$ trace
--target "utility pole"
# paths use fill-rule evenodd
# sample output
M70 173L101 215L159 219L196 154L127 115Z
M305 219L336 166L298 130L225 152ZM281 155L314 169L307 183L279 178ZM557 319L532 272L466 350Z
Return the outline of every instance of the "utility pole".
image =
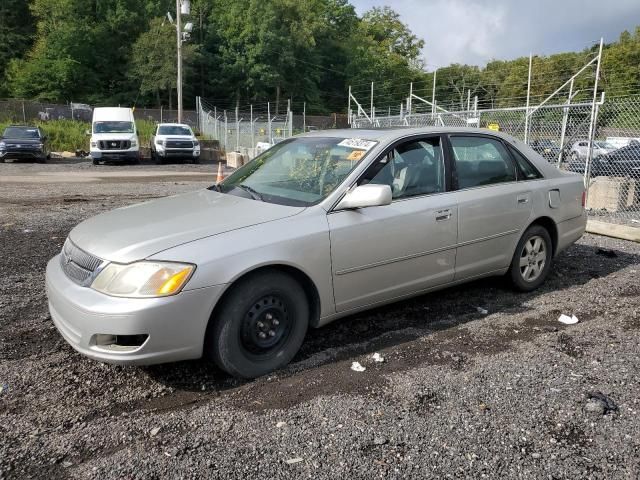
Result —
M182 83L182 42L181 9L181 0L176 0L176 19L177 41L177 83L178 123L182 123L183 106Z

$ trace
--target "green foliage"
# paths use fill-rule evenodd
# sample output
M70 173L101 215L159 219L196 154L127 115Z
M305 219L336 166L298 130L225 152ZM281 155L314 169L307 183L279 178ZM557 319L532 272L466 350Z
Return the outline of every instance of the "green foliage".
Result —
M89 136L86 135L86 131L91 129L91 123L71 120L54 120L44 122L38 121L31 124L38 126L44 131L48 138L50 145L51 151L57 152L82 150L89 151ZM140 145L145 146L149 144L150 139L154 132L156 127L155 122L143 120L137 120L136 123ZM17 122L0 122L0 133L9 125Z
M413 81L419 94L429 99L434 73L424 73L424 41L415 36L390 7L375 7L359 17L348 0L192 0L192 13L182 21L195 24L191 37L184 45L184 106L191 109L196 95L212 99L221 108L277 100L272 111L281 113L287 100L307 103L307 114L344 111L348 85L366 87L372 80L388 105L399 105L406 97L409 83ZM103 105L165 105L174 103L176 83L176 31L165 17L168 10L175 18L175 0L1 0L0 5L0 96L67 102L71 101ZM528 57L509 61L493 60L483 67L455 64L437 70L437 103L450 108L466 107L467 95L478 96L481 106L523 105L526 94ZM610 96L637 93L640 83L640 27L633 32L623 32L618 41L605 46L601 84ZM535 103L551 93L596 53L594 48L533 59L532 98ZM586 72L575 82L576 100L588 99L593 72Z
M4 76L7 64L14 58L22 56L27 50L30 47L35 26L27 4L24 0L3 0L0 3L0 96L8 94L5 82L1 81Z
M86 122L67 120L57 120L46 122L36 122L32 124L39 126L47 136L51 150L56 152L69 151L74 152L79 149L85 150L89 150L89 137L85 134L86 130L91 128L90 124ZM0 132L4 131L7 126L11 124L15 124L15 122L0 122Z
M139 140L141 146L148 146L150 141L151 135L152 137L154 133L156 128L156 123L152 121L146 120L136 120L136 124Z

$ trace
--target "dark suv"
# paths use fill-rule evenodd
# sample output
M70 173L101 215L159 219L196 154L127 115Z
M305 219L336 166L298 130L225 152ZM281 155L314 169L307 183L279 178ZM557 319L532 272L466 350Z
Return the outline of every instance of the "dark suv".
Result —
M50 157L46 136L39 127L21 126L8 126L4 131L0 139L0 163L4 163L6 159L25 159L34 160L40 163L45 163Z

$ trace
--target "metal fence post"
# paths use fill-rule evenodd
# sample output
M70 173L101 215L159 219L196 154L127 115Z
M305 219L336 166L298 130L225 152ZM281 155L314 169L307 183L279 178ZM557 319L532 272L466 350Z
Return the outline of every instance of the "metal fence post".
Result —
M224 145L225 155L227 151L227 140L228 126L228 122L227 113L225 109L224 112Z
M238 153L240 149L239 146L240 140L239 138L240 132L239 111L238 106L236 106L235 111L236 134L236 150Z
M436 84L436 80L437 70L438 69L434 70L433 84L432 91L432 110L431 108L432 119L433 119L435 112L435 100Z
M588 193L589 181L591 170L591 165L593 154L593 145L595 134L595 123L597 119L598 110L596 100L597 102L597 91L602 57L603 43L603 38L600 39L599 51L594 82L594 88L592 102L592 107L589 130L587 159L585 165L585 186L587 189L587 197Z
M527 91L526 105L525 116L525 120L524 143L526 144L528 143L529 121L530 92L531 88L531 81L532 59L532 53L530 53L529 60L528 76Z
M253 106L251 103L250 108L250 113L251 137L251 141L252 157L256 155L252 155L255 151L255 135L254 131L253 112Z
M370 115L372 123L373 121L373 107L374 101L373 97L374 93L374 82L371 82L371 90Z
M272 138L271 123L270 106L270 102L267 103L268 119L268 141L271 145L273 143Z

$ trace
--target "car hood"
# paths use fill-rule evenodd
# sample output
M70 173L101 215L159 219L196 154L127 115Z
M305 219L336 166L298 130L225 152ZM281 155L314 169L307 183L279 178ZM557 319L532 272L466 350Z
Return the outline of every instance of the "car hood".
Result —
M105 260L123 263L128 263L146 258L167 249L189 242L230 231L295 215L303 211L305 207L295 207L272 204L221 193L205 189L175 196L162 198L139 204L121 208L92 217L75 227L69 235L72 242L81 249Z
M187 135L157 135L156 137L158 138L170 140L193 140L195 137Z

